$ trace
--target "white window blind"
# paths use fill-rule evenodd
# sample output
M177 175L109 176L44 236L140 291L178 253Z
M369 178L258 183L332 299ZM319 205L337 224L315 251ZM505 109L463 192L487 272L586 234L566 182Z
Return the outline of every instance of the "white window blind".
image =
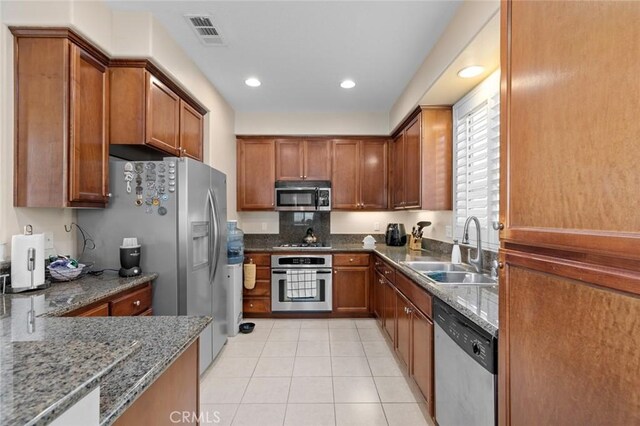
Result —
M454 238L461 241L464 224L468 216L476 216L480 222L483 247L496 250L499 246L498 231L493 229L492 224L498 221L499 205L499 138L500 116L499 71L496 71L453 106L454 122L454 153L453 157L454 183ZM475 244L476 229L471 225L469 231L470 241Z

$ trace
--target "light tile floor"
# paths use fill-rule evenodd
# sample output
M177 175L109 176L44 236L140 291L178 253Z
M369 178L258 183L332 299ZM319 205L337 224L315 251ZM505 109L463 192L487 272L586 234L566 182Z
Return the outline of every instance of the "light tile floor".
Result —
M406 378L375 319L292 320L286 319L255 319L256 327L252 334L233 336L201 381L201 410L209 414L202 418L216 425L343 426L373 425L406 426L433 425L425 416L424 400Z

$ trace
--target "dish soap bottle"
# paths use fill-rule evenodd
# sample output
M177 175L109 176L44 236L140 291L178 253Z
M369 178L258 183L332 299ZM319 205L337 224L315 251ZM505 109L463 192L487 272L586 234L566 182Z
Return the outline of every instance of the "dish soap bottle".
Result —
M454 244L452 249L451 258L451 263L456 264L460 264L461 262L461 253L459 244L457 239L454 239Z

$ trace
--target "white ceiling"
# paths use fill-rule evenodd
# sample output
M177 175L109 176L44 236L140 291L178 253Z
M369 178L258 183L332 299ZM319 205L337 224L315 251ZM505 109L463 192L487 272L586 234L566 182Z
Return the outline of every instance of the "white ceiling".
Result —
M168 1L131 1L107 0L114 8L151 11L218 89L237 112L359 112L388 111L405 87L438 39L459 6L459 1ZM182 15L203 13L212 15L215 25L220 28L227 45L223 47L207 47L199 42ZM263 83L259 88L249 88L243 83L247 77L258 77ZM353 90L340 89L339 82L347 78L353 79L357 85Z

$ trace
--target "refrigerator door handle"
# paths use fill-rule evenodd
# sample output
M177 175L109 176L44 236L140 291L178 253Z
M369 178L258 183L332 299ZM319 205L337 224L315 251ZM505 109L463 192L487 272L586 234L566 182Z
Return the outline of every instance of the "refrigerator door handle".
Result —
M217 210L217 204L215 194L209 189L207 195L209 206L210 222L213 232L213 234L210 239L210 247L212 247L210 254L211 260L209 265L210 277L210 282L213 283L218 266L218 259L220 252L220 244L219 239L220 233Z

